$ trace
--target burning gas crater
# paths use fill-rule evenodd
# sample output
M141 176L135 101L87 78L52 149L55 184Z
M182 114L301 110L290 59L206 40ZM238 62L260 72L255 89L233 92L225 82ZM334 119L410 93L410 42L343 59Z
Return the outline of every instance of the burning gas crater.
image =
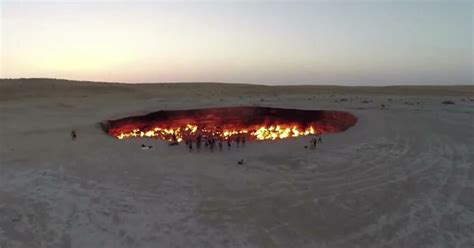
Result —
M119 139L135 137L143 137L156 138L172 142L180 142L200 138L222 140L245 139L249 141L256 140L274 140L307 135L317 135L325 133L332 133L345 131L357 122L357 118L348 112L338 111L305 110L259 107L229 107L227 108L215 108L186 110L160 111L141 116L137 116L114 120L106 121L103 126L108 134Z

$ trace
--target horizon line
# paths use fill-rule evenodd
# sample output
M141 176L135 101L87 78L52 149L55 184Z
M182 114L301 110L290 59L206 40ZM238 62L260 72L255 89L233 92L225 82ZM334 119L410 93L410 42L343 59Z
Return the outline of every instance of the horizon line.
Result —
M106 81L94 80L82 80L62 78L35 77L28 78L18 77L20 78L0 78L0 80L44 80L67 81L72 82L95 83L114 84L137 85L143 85L166 84L218 84L241 85L245 85L264 86L268 87L299 86L326 86L349 87L413 87L437 87L441 86L443 87L470 86L474 86L474 83L470 84L469 83L463 84L394 84L378 85L374 84L360 85L332 84L275 84L253 83L244 83L224 82L202 81L181 81L159 82L135 82L137 83L129 82Z

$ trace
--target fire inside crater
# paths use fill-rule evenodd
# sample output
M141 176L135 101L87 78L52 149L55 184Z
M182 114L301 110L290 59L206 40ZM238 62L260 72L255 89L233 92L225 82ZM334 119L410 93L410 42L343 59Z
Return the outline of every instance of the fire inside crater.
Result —
M172 142L179 142L203 138L208 139L227 140L231 139L262 140L274 140L309 135L319 135L325 133L332 133L344 131L357 123L357 118L349 112L339 111L313 110L305 110L262 107L227 107L223 108L215 108L184 110L166 110L155 112L145 115L106 121L104 125L105 131L110 135L120 139L135 137L143 137L156 138Z

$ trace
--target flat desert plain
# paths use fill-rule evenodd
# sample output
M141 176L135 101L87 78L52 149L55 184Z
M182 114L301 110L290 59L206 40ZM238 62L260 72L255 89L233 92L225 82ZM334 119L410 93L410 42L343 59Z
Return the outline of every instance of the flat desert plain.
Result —
M350 87L328 86L271 86L206 83L154 84L122 84L83 82L46 79L0 80L0 158L0 248L69 247L103 248L140 247L394 247L474 247L474 86L444 86ZM345 110L358 117L357 124L345 132L323 135L323 143L315 150L305 149L310 137L272 141L248 142L244 148L217 151L189 152L184 145L170 146L164 141L142 138L119 140L106 134L98 123L103 121L163 110L190 109L226 106L260 106L322 110ZM141 144L153 145L151 150L140 150ZM77 130L77 140L71 140L71 130ZM450 100L455 104L442 104Z

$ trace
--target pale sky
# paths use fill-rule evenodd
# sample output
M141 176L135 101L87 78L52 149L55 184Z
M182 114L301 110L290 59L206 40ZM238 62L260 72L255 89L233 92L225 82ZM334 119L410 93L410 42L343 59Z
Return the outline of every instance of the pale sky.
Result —
M104 1L50 2L0 1L1 14L0 47L0 78L36 77L59 78L78 80L129 82L214 82L276 84L329 84L352 85L429 84L473 84L473 1L309 1L299 2L281 1L277 2L237 1L126 2Z

